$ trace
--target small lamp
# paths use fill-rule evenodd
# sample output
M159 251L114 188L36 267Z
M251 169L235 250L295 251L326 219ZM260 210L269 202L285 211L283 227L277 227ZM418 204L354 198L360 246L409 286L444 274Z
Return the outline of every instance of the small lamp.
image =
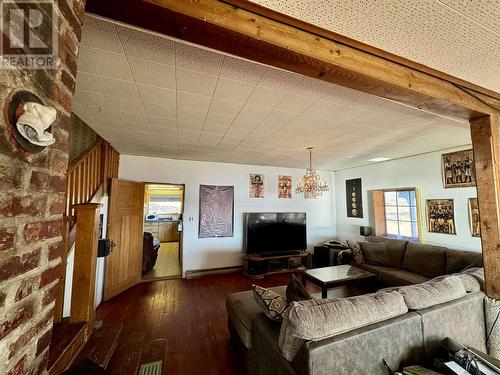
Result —
M372 228L368 226L360 226L360 235L365 237L368 236L372 235Z

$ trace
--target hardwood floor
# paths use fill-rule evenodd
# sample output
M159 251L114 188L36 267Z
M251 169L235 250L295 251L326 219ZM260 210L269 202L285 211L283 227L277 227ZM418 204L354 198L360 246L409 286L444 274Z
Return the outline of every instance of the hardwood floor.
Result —
M238 291L249 290L253 283L266 287L288 284L290 275L275 275L258 280L249 280L239 273L213 275L185 280L178 279L157 281L137 285L101 305L97 312L97 319L103 320L104 324L124 324L118 345L122 350L116 351L108 369L110 373L118 373L117 368L122 368L128 360L127 352L133 351L139 346L145 346L158 339L167 339L167 356L162 373L170 375L211 374L215 375L228 374L244 374L244 365L230 345L225 306L225 295ZM134 343L131 337L141 337L138 343ZM126 350L127 342L130 349Z

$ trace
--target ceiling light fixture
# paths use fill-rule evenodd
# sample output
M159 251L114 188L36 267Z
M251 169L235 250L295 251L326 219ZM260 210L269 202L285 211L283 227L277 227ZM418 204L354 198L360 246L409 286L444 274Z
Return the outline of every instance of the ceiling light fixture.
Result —
M299 194L304 194L304 199L315 199L319 196L323 196L323 192L327 192L330 190L325 179L322 184L320 178L320 177L317 171L313 169L312 164L312 153L313 147L308 147L307 149L309 152L309 168L306 168L306 172L304 176L298 180L297 185L295 191Z
M369 159L368 162L379 162L391 160L390 158L384 157L376 157L378 158Z

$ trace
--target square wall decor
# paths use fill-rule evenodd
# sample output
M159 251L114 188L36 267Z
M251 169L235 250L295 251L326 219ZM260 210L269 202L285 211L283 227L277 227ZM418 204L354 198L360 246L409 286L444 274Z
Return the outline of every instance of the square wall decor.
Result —
M443 183L445 188L468 187L476 186L475 172L474 165L473 150L469 149L450 153L442 154L442 167Z
M427 224L428 232L445 234L456 235L456 229L454 217L454 199L426 199L427 213Z
M264 198L264 193L265 189L264 186L265 178L264 174L250 174L249 177L249 194L250 198Z

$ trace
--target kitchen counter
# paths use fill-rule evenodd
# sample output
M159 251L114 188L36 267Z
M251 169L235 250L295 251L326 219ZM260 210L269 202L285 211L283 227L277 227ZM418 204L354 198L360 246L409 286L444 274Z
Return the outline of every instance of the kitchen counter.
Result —
M152 233L154 237L158 238L162 242L175 242L179 240L179 220L157 220L155 221L148 221L144 222L144 231Z

